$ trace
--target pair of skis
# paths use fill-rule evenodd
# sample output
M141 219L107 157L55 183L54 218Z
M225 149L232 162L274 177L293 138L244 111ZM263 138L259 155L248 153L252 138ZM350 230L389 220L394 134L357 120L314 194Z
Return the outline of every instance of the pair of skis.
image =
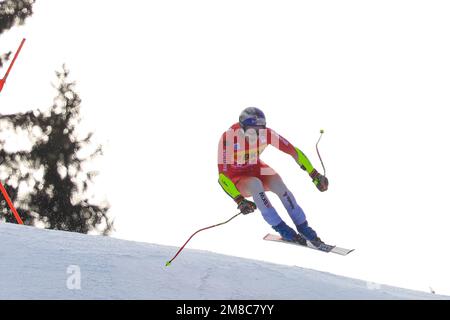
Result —
M297 242L290 241L284 240L281 236L272 234L267 234L263 239L265 240L284 243L300 246L328 253L330 252L336 254L345 256L354 251L354 249L348 249L336 246L323 243L317 246L315 246L308 241L307 241L306 245L301 244Z

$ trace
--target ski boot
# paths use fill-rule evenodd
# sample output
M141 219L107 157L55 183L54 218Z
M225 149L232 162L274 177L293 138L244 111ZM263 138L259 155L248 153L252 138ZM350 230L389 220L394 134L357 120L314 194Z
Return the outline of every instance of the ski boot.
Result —
M303 238L307 240L313 245L318 248L323 242L317 235L317 233L309 226L307 221L305 221L305 222L299 225L295 225L299 233Z
M273 229L278 232L283 239L283 240L291 242L296 242L302 245L306 245L307 243L305 238L298 234L290 227L283 221L281 223L275 226L272 226Z

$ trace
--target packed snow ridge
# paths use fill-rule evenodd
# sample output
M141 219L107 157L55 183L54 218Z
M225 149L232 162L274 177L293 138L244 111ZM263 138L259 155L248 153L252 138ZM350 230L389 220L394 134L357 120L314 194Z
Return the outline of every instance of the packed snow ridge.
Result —
M40 229L31 227L0 223L0 299L442 299L447 297L385 286L375 289L367 286L367 282L302 268L275 264L223 255L202 251L186 249L169 268L165 266L166 261L171 258L178 248L159 245L127 241L106 237Z

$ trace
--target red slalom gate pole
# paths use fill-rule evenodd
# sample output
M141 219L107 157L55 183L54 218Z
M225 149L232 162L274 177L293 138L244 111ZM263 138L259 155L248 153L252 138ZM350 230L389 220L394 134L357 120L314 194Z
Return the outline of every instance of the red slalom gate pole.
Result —
M184 244L178 251L171 260L170 260L166 263L166 267L170 265L184 248L191 239L198 233L205 230L225 224L229 222L242 213L240 211L239 213L235 215L226 221L221 223L217 224L207 227L203 228L198 230L189 237L189 238Z
M22 224L23 226L23 222L13 204L7 192L2 183L0 183L0 190L8 204L15 217L18 224Z
M24 38L23 38L19 47L16 52L12 61L7 70L4 77L0 81L0 93L2 89L12 68L23 46L26 39Z

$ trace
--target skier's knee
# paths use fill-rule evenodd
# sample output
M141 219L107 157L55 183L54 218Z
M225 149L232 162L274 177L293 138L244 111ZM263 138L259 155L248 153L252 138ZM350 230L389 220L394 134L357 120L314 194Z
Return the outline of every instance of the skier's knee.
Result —
M249 177L246 182L247 184L247 185L252 192L253 193L258 193L264 191L264 187L263 184L259 178L253 177Z
M283 181L279 175L275 175L277 176L271 177L269 185L270 190L276 194L281 197L284 193L289 192L289 191Z

